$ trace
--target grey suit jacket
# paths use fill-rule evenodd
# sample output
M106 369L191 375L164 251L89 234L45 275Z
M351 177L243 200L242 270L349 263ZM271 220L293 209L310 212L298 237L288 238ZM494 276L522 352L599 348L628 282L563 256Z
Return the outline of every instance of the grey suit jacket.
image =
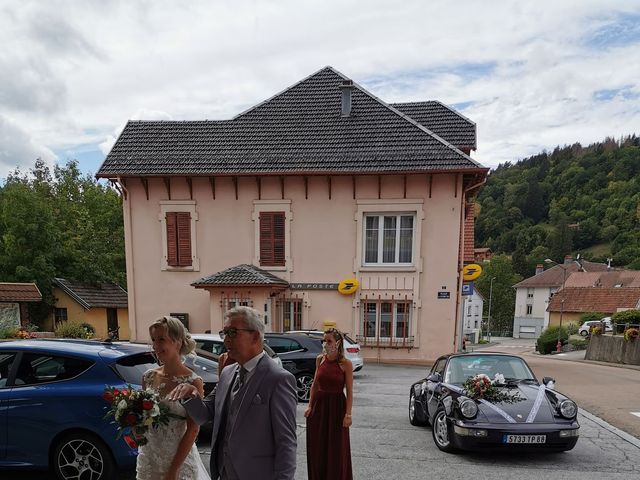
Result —
M241 480L293 480L295 475L297 442L296 431L296 409L297 401L295 379L292 374L277 365L265 355L257 365L247 385L244 393L235 424L231 426L229 441L229 454L235 470ZM222 448L224 439L219 437L221 413L237 367L236 363L223 369L216 389L203 400L196 398L183 404L189 414L200 426L212 418L213 422L213 430L211 464L211 475L213 479L218 479L220 466L216 464L216 448Z

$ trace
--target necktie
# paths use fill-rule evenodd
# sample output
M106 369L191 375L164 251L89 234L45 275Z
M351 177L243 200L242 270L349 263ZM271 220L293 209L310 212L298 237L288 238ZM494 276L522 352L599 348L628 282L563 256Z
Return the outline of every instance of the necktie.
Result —
M233 388L233 392L236 393L244 384L245 379L248 372L245 368L241 366L239 370L237 378Z

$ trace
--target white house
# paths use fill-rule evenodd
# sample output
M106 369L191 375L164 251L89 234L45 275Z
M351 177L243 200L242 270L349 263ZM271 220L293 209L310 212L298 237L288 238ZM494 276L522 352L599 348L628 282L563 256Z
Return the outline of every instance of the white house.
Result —
M555 265L546 271L541 263L536 266L536 274L515 285L516 293L513 334L513 338L537 338L540 334L549 324L549 314L547 310L551 296L559 289L570 275L578 271L601 272L607 270L607 264L595 263L586 261L576 262L570 257L566 257L563 265Z
M468 339L474 343L477 343L481 335L484 300L484 298L481 293L475 288L472 295L463 296L463 333Z

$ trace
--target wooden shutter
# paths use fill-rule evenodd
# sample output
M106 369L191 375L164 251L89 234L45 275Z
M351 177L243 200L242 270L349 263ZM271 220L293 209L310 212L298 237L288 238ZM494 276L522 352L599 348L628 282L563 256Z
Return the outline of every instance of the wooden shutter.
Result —
M189 212L179 212L176 214L177 218L177 235L178 265L182 267L192 265L191 238L191 218Z
M167 212L166 215L167 243L167 264L170 266L178 266L177 229L177 225L176 212Z
M260 266L285 266L285 212L260 212Z
M167 239L167 262L168 266L177 267L192 266L191 239L191 218L189 212L166 212Z

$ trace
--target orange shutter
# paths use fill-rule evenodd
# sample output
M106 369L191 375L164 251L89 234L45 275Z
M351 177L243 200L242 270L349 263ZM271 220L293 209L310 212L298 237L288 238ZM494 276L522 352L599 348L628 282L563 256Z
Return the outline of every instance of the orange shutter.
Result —
M178 266L178 250L177 246L178 244L177 231L177 227L176 212L167 212L166 215L167 243L167 264L170 266Z
M261 212L260 215L260 266L285 266L285 212Z
M189 212L176 212L177 222L177 235L178 265L183 267L192 265L191 236L191 218Z

